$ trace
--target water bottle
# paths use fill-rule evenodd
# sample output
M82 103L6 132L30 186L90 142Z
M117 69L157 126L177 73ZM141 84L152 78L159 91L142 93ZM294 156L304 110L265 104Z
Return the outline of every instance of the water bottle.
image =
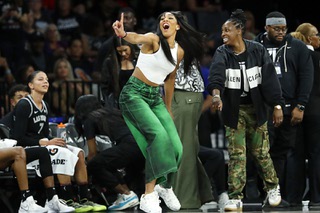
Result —
M66 128L65 124L61 123L57 125L57 136L58 138L62 138L62 139L66 140Z

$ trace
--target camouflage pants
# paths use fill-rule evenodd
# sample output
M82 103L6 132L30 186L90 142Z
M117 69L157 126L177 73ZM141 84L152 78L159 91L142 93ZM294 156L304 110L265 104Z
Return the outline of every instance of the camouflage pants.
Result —
M274 188L278 185L278 179L269 152L269 141L267 129L267 122L261 126L257 126L255 111L253 105L240 105L239 118L237 129L226 127L226 136L229 143L228 150L230 158L228 166L228 188L230 199L242 199L243 195L242 191L246 183L246 153L251 154L253 159L257 166L258 172L264 183L264 190L267 191Z

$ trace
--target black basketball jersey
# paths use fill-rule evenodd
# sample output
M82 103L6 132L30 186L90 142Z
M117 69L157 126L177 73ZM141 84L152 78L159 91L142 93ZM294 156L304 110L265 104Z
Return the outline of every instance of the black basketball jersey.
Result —
M17 145L24 146L35 146L39 145L39 140L43 138L48 138L49 136L48 113L49 115L48 108L46 102L42 100L42 109L39 109L35 103L30 95L20 100L14 109L13 114L13 127L11 130L11 137L17 140Z

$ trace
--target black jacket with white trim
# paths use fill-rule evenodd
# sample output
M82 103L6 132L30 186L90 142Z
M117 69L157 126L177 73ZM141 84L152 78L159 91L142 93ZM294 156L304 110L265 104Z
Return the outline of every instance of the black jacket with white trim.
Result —
M272 107L276 105L284 105L280 84L276 74L276 70L266 49L258 42L248 40L244 40L246 47L246 52L245 71L247 75L251 97L256 113L258 126L260 126L266 122L268 118L267 111L267 105ZM237 128L240 103L240 97L242 93L241 84L242 78L240 66L238 61L232 50L226 45L221 45L216 51L213 57L208 78L209 82L207 89L211 95L214 88L220 90L223 103L223 108L222 112L225 125L235 129Z

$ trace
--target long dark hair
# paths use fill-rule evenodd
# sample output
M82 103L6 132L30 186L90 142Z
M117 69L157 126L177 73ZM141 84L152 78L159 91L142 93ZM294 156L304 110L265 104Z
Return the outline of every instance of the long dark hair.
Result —
M119 55L117 51L117 47L124 45L129 46L130 50L131 48L131 53L130 58L135 66L136 60L135 50L136 46L128 42L121 38L114 36L113 39L113 47L110 52L110 53L107 58L103 61L102 72L106 74L107 75L105 79L102 80L104 81L108 81L107 84L107 88L108 92L112 93L117 100L120 94L119 75L119 71L121 68L121 55Z
M190 69L194 60L196 60L199 69L199 63L204 53L204 49L203 47L205 39L205 34L199 32L195 30L192 26L188 24L186 16L179 11L171 11L170 13L174 15L177 21L180 26L180 28L177 32L176 36L176 40L181 47L184 51L184 66L186 76L190 73ZM156 34L159 36L161 45L163 49L164 53L169 61L173 64L175 63L171 54L170 48L168 43L166 39L163 35L158 24L157 30ZM163 12L157 19L159 24L161 17L167 12Z
M115 36L113 37L114 41L113 43L114 45L114 49L116 56L117 54L118 63L121 64L121 55L119 55L117 51L117 47L123 46L126 45L124 46L129 46L131 50L130 58L132 61L135 57L135 49L134 45L128 42L121 38Z
M83 128L83 124L87 119L91 119L97 126L100 132L105 134L110 137L112 133L110 127L120 122L125 123L122 117L121 111L119 109L107 107L103 107L101 103L96 96L91 94L87 95L83 95L78 98L75 104L75 110L74 121L76 129L79 135L79 137L83 135L84 130Z

